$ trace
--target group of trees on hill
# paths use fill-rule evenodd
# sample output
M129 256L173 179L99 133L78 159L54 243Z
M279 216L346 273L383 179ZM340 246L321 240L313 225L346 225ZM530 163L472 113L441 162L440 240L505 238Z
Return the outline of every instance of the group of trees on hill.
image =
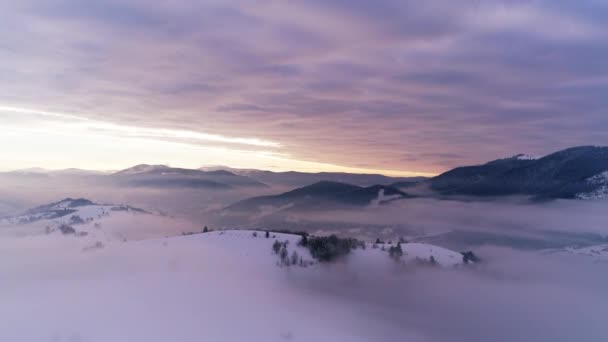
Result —
M340 238L334 234L322 237L312 236L307 233L303 232L296 233L287 231L286 234L296 234L301 236L297 245L308 249L312 257L319 262L330 262L347 255L357 248L366 249L366 243L353 238ZM298 254L295 249L290 255L288 248L289 240L282 242L276 239L272 246L272 250L279 258L279 262L281 266L287 266L299 264L303 266L307 264ZM387 251L390 258L399 262L405 254L401 244L406 244L409 242L401 236L395 245L391 240L387 243L377 238L371 247L376 248L381 245L382 251ZM471 264L482 262L472 251L461 252L464 264ZM430 255L429 259L417 259L417 263L431 266L438 265L436 258ZM268 231L264 231L265 238L276 238ZM253 236L258 237L258 232L254 231Z
M279 259L279 266L292 266L298 265L302 267L306 267L309 263L305 261L294 249L290 255L288 250L289 240L282 242L275 240L272 246L272 250L274 254L278 255Z
M329 262L348 254L353 250L359 248L365 249L365 243L356 239L350 238L339 238L335 235L331 235L326 237L310 237L303 235L299 243L302 246L308 248L313 257L321 262Z

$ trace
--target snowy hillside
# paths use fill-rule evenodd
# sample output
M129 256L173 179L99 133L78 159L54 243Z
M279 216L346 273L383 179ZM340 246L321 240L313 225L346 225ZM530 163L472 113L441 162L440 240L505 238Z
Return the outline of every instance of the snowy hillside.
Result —
M596 261L608 262L608 244L602 244L600 245L591 246L583 247L569 247L561 249L546 251L546 253L567 256L577 256L590 258Z
M191 223L151 213L144 210L126 205L106 204L98 204L86 199L68 199L31 209L24 213L16 216L0 218L0 236L27 236L44 234L57 235L73 235L90 240L107 242L112 240L139 239L176 235L186 232L201 230Z
M264 232L260 231L227 230L197 235L199 239L229 248L233 248L240 253L249 257L254 255L263 261L272 249L272 245L275 240L282 242L288 241L287 248L289 254L295 251L307 261L313 260L309 251L305 248L297 245L301 238L299 235L278 233L271 233L269 238L264 238ZM403 255L399 263L406 264L421 261L430 261L432 256L438 266L451 267L463 265L463 254L437 246L421 243L401 243ZM375 249L371 243L366 243L366 248L354 249L348 257L353 264L360 263L379 267L392 266L395 262L389 258L388 252L389 244L377 244ZM270 264L275 264L278 258L271 259Z
M589 178L585 182L593 188L591 192L579 193L576 197L580 199L597 199L608 198L608 170L602 173Z
M373 313L377 309L367 308L368 303L347 300L339 296L329 296L302 288L306 284L315 284L329 275L338 277L347 265L364 274L378 272L379 276L389 276L395 264L381 248L356 249L348 259L348 264L340 261L335 264L308 264L312 259L306 248L296 246L300 236L272 233L267 239L262 232L240 231L218 231L208 233L138 241L119 241L95 248L86 248L87 240L56 235L43 235L20 238L0 239L0 246L5 260L20 261L0 263L0 272L7 280L0 283L3 306L0 315L4 328L0 330L0 341L44 341L48 340L79 341L183 341L388 341L403 334L399 327ZM432 254L441 265L450 266L458 264L458 253L425 244L403 244L406 260L428 259ZM296 251L307 263L306 267L297 266L285 267L278 265L278 256L271 251L274 240L287 241L290 254ZM339 272L330 271L331 267L339 267ZM36 329L31 329L31 322L36 322Z

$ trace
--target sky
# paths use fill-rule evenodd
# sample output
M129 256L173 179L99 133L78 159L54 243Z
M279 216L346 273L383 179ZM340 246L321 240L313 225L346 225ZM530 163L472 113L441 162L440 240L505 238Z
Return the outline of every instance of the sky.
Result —
M373 172L397 175L432 175L460 165L479 163L520 153L542 155L576 145L608 145L608 2L601 0L484 0L441 1L377 0L255 0L161 1L129 0L0 0L0 122L1 170L35 167L113 170L144 163L189 167L212 165L279 170Z

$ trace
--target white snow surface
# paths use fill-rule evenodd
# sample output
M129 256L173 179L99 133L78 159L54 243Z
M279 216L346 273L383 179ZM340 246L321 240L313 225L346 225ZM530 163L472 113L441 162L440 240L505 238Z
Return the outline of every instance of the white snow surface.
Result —
M127 205L103 204L93 204L74 207L72 205L76 200L67 199L59 202L42 210L34 210L33 212L11 217L0 218L0 236L35 236L43 234L60 235L59 227L65 224L74 228L76 232L87 236L83 239L95 242L99 241L105 243L113 241L118 241L136 239L136 240L176 235L186 232L200 231L200 228L187 221L145 212ZM80 218L82 223L74 223L76 218ZM56 217L58 212L62 216ZM69 212L63 215L63 211Z
M585 193L581 193L576 196L577 198L590 200L591 199L599 199L608 198L608 171L604 172L589 178L586 181L587 183L596 187L594 191L589 192Z
M539 157L525 154L519 154L515 156L516 159L521 160L535 160L539 159Z
M274 233L267 239L261 231L254 237L252 231L218 231L210 233L123 242L114 240L99 248L90 247L91 239L56 235L42 235L23 237L5 236L0 239L0 301L1 341L143 341L147 342L174 341L365 341L422 340L413 332L405 333L382 317L372 303L355 303L342 297L314 291L298 284L308 281L317 282L328 265L316 263L309 267L278 266L278 257L270 251L274 240L288 241L289 255L295 250L305 260L312 260L307 249L297 246L300 236ZM439 264L450 267L463 262L459 253L431 245L412 243L402 245L405 260L428 259L432 254ZM396 265L387 252L370 246L364 250L355 250L348 258L349 265L390 272Z
M599 245L590 246L584 247L567 247L563 249L553 250L547 251L547 253L555 254L560 255L571 255L591 258L597 261L608 262L608 244L601 244Z

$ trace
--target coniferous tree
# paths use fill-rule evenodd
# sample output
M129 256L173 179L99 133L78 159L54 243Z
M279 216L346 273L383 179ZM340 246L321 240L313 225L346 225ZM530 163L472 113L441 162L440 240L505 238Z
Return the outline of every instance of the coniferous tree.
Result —
M298 244L301 246L306 247L308 246L308 239L307 235L302 235L302 236Z
M289 265L289 261L287 248L284 244L280 249L279 253L279 257L282 265Z
M298 253L294 250L291 255L291 264L293 265L297 265L299 258Z
M274 254L279 254L280 250L281 250L282 244L277 240L275 240L275 241L272 246L272 247Z
M397 260L399 260L403 255L403 251L401 245L401 243L397 243L397 245L395 246L391 246L389 249L389 256L394 259Z
M270 235L269 231L266 231L265 234L265 238L269 238L270 236Z

